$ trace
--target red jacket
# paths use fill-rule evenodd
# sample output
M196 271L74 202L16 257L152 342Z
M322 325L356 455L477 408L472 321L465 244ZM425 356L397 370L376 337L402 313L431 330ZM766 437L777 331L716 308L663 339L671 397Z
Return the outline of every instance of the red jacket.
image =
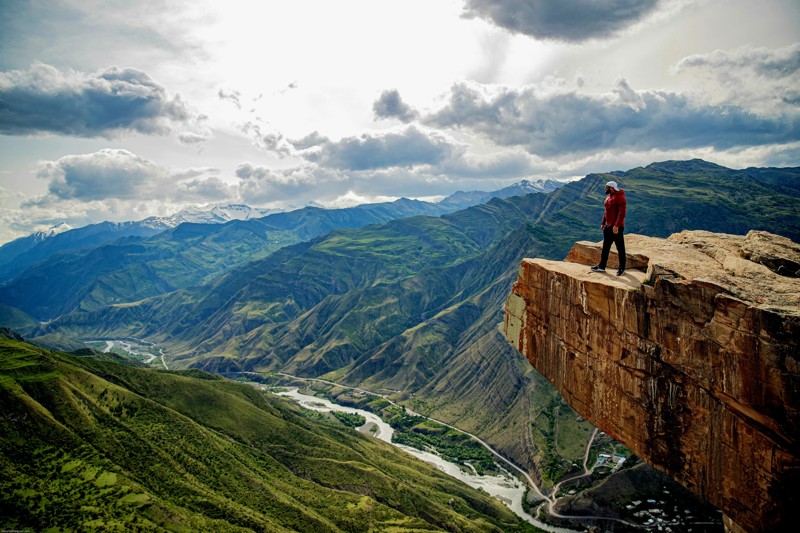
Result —
M624 227L624 221L626 213L626 200L624 190L620 190L618 191L614 191L606 197L604 204L605 209L602 221L602 226L615 226Z

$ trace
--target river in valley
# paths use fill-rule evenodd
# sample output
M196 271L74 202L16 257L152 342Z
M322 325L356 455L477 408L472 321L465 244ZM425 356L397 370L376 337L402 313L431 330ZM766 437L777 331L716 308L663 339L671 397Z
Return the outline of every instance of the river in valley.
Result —
M163 349L157 348L155 344L138 339L129 338L127 339L93 339L85 340L84 342L97 348L104 352L111 352L115 349L125 352L137 360L141 360L146 364L153 364L157 358L165 370L169 368L164 358L164 353ZM104 342L105 346L98 346Z
M443 472L458 479L476 489L481 489L500 500L516 514L533 525L550 532L568 533L574 530L552 526L537 520L523 510L522 501L527 487L515 477L508 473L496 476L482 476L464 471L458 464L447 461L435 454L392 442L393 428L376 415L368 411L348 407L336 404L326 399L302 394L296 387L276 394L290 398L307 409L323 412L336 411L361 415L367 422L357 430L372 435L403 450L412 455L434 466Z

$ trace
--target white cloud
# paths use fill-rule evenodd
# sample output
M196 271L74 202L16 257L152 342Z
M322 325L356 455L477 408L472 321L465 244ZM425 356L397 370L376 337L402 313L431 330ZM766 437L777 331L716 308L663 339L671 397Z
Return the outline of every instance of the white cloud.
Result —
M105 149L91 154L73 155L65 156L55 161L44 162L38 173L39 178L48 180L48 191L51 199L74 199L88 201L110 198L133 199L155 192L156 186L167 178L166 171L153 163L122 149Z
M238 110L242 108L240 99L242 94L238 91L234 90L227 91L223 89L218 90L218 95L221 100L225 100L230 101Z
M138 201L111 199L87 201L72 200L63 200L45 205L35 201L26 201L0 211L0 243L31 234L36 231L44 230L61 223L66 223L72 227L80 227L103 221L119 222L143 219L152 216L170 215L177 212L185 206L183 204L160 201Z
M364 204L377 203L392 202L400 198L395 196L375 195L364 195L358 194L352 191L347 191L346 193L331 200L320 202L320 204L328 208L346 208Z
M94 153L65 156L57 160L41 163L37 176L48 181L48 192L45 196L30 200L27 205L52 205L65 200L88 202L112 199L132 201L144 201L161 200L179 202L192 200L219 201L231 197L233 191L216 177L206 175L217 171L205 168L177 171L163 167L123 149L104 149Z
M800 43L795 43L791 46L775 49L744 47L733 50L717 50L708 54L698 54L686 57L678 64L678 70L692 68L707 68L719 76L723 76L729 82L744 70L753 73L764 79L781 79L796 76L800 68Z
M344 181L348 178L336 172L317 168L312 165L308 165L281 170L251 165L248 161L239 165L236 169L236 175L239 179L239 193L242 201L251 205L271 205L277 202L283 202L294 199L302 201L307 201L330 194L338 188L337 183Z
M457 145L446 136L437 132L425 131L411 125L404 130L364 134L360 136L344 138L336 142L329 141L320 143L319 150L305 155L307 159L317 162L324 167L346 170L365 170L396 167L413 167L423 165L437 165L463 151L463 147Z
M295 149L291 142L280 132L271 127L266 125L262 126L259 119L247 122L241 127L241 131L252 138L254 145L260 149L283 158L295 154Z
M676 73L699 76L710 84L710 92L718 102L726 102L746 107L759 113L772 115L797 111L800 107L800 42L790 46L774 49L750 47L742 47L732 50L716 50L712 53L691 55L680 61L675 68Z
M373 114L376 119L387 118L396 118L405 123L412 121L417 117L418 113L411 108L407 103L403 102L397 89L383 91L381 95L373 104Z
M293 145L295 149L300 151L326 144L331 141L329 138L321 135L318 131L315 131L298 140L290 140L289 142Z
M176 188L175 198L182 201L209 202L217 202L235 199L235 191L225 182L215 176L201 178L195 178L179 182Z
M171 124L189 122L193 117L179 95L169 98L165 89L142 71L130 68L113 67L91 74L69 70L62 71L38 62L25 71L15 70L0 72L0 133L8 135L23 135L47 133L84 137L112 137L126 130L147 134L165 134L171 130Z
M0 186L0 243L64 222L75 228L106 220L115 222L139 220L152 216L164 216L173 214L185 208L212 203L239 202L239 188L229 185L217 176L219 170L211 168L191 168L178 170L165 167L123 149L104 149L93 153L65 156L54 161L40 163L38 177L47 181L48 193L31 198L20 194L7 194Z
M595 95L573 90L551 92L543 91L535 86L520 88L495 88L491 94L478 84L458 83L452 89L446 106L420 119L430 126L462 130L482 136L501 146L519 146L538 156L578 155L606 149L637 150L713 147L717 149L791 142L800 137L800 126L794 115L764 117L738 106L709 104L692 95L656 90L634 90L622 79L613 92Z
M478 157L467 153L445 162L436 170L440 173L456 178L466 178L478 181L483 178L519 179L533 175L543 167L541 160L519 149L513 148Z
M386 1L354 0L342 3L314 0L285 3L152 1L106 4L67 2L11 2L0 11L0 94L0 162L0 184L13 194L4 205L18 209L22 192L41 221L86 215L118 220L181 209L183 202L217 201L220 196L256 205L403 196L440 195L459 189L490 190L524 177L565 177L648 164L656 160L700 157L729 166L798 165L797 43L800 9L793 0L672 0L528 1L514 0ZM99 154L109 138L141 159L97 155L87 159L57 159L66 154ZM37 159L51 160L53 174L40 167L46 181L34 179ZM247 176L236 176L235 169L244 160L252 167ZM155 136L171 131L174 141Z

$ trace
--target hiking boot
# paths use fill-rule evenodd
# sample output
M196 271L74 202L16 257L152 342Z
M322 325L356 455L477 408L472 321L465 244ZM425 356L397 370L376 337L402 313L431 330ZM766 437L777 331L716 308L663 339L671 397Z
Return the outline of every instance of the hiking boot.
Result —
M598 265L596 265L591 267L591 272L605 272L605 268Z

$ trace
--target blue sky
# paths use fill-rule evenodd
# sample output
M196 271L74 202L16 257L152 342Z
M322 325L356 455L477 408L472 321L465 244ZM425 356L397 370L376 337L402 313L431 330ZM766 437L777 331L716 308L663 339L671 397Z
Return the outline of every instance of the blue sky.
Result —
M492 190L524 178L575 178L590 172L623 170L655 161L699 157L731 167L800 166L800 4L794 0L538 0L376 0L264 2L229 1L4 1L0 10L0 243L64 221L74 226L105 220L123 221L173 213L185 207L232 203L264 207L301 206L311 201L333 206L401 197L435 197L461 190Z

